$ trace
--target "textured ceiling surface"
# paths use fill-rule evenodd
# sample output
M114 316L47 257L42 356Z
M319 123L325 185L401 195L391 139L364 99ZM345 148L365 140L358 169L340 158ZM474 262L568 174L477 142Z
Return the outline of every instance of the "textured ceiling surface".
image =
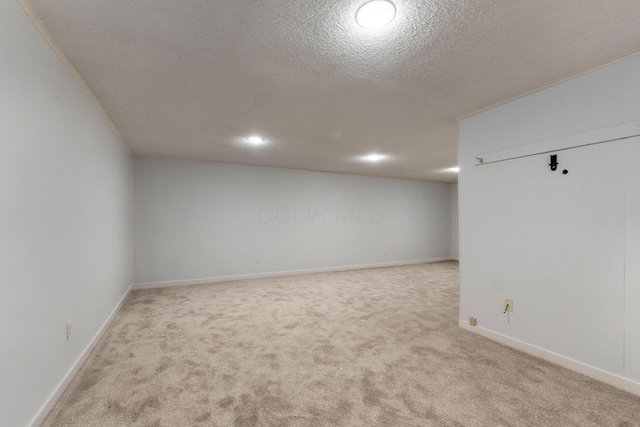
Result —
M453 182L458 177L441 169L456 165L457 118L595 66L640 48L640 0L521 0L394 0L398 12L394 21L380 30L367 30L356 25L354 15L364 0L215 0L31 0L53 36L96 95L136 155L141 155ZM389 159L373 164L362 163L356 158L374 152L389 154ZM269 141L264 147L252 147L243 139L252 134L262 135Z

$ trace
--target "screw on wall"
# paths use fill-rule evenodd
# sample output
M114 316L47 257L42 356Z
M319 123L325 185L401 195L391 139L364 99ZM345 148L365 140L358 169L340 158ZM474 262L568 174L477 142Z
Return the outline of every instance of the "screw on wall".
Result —
M510 313L513 312L513 301L514 300L505 298L503 301L503 306L504 310L503 314L507 314L507 323L510 323Z

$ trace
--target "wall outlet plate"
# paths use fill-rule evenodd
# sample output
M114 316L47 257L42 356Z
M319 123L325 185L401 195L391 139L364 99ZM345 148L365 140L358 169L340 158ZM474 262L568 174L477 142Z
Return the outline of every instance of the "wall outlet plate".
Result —
M503 311L506 312L513 312L513 301L514 300L505 298L503 301Z

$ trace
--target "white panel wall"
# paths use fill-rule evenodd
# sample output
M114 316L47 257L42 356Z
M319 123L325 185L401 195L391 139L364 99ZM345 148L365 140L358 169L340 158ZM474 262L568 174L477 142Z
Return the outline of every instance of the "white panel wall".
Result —
M451 217L450 184L244 166L136 158L134 162L135 283L169 281L324 268L451 257Z
M459 220L458 197L458 184L451 184L451 223L451 255L453 259L459 259Z
M124 294L132 280L131 246L131 158L92 103L80 88L14 0L0 1L0 169L2 176L0 183L0 327L0 426L26 426L42 406ZM72 341L66 341L66 324L70 320L73 325Z
M625 274L626 278L625 299L625 346L626 350L625 355L626 374L640 382L640 192L639 188L640 180L640 139L636 139L634 143L628 142L625 147L626 198L625 227L625 245L626 251ZM640 90L640 85L636 85L636 112L640 114Z
M640 317L640 274L636 274L640 250L638 226L640 195L636 187L640 179L640 138L559 151L559 172L550 172L548 154L477 166L476 156L492 151L599 129L640 120L640 57L634 57L465 119L460 124L459 160L461 167L459 182L461 221L461 319L477 316L478 326L636 381L640 381ZM508 320L501 308L503 298L514 298L514 312Z

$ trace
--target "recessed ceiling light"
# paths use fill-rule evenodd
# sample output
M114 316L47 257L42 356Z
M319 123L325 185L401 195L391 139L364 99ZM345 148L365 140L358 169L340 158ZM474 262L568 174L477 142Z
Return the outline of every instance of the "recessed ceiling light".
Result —
M458 173L460 170L460 168L456 166L457 167L448 168L444 170L445 172Z
M361 157L361 160L371 162L377 162L387 158L387 156L383 154L373 153L372 154L366 155Z
M249 142L254 145L260 145L264 143L265 143L265 139L259 136L255 135L254 135L246 138L248 142Z
M380 28L390 23L394 18L396 14L396 8L392 2L385 0L372 0L364 4L356 11L356 21L361 26L368 29L373 29Z

